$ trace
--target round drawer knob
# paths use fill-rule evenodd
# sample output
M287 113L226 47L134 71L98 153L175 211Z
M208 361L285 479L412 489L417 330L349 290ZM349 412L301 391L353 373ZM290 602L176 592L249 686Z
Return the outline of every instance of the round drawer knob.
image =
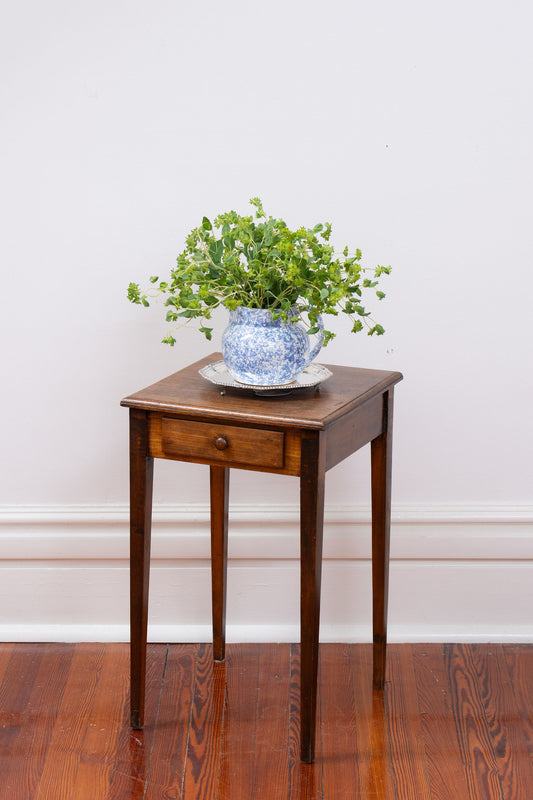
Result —
M228 443L227 439L222 436L218 436L215 440L214 445L215 443L215 447L219 450L223 450L227 448L228 447Z

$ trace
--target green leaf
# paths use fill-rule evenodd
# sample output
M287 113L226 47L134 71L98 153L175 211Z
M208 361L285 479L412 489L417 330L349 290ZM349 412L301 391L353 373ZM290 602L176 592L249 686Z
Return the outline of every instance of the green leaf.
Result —
M153 276L149 279L151 283L156 283L158 280L159 279L158 276Z
M209 231L212 230L212 224L209 219L205 216L204 216L202 220L202 227L205 231Z
M141 299L142 305L146 307L149 307L150 304L149 304L148 300L144 297L142 298Z
M211 340L212 338L212 332L213 328L205 327L203 326L199 328L199 331L203 333L206 337L206 339Z
M384 292L378 290L376 293L377 297L381 300L385 298L386 296Z
M127 296L130 302L137 304L140 304L141 301L140 296L140 290L138 284L134 283L135 282L130 282L128 289Z
M309 328L307 332L309 335L318 334L320 331L321 330L319 326L317 325L315 325L310 328Z

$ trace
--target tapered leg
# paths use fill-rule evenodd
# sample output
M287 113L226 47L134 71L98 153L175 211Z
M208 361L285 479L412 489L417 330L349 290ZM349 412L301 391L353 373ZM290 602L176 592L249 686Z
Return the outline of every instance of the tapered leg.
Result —
M214 661L223 661L225 657L225 631L228 531L229 468L217 466L210 466L211 529L211 559L212 593L213 654Z
M302 439L301 451L300 496L301 542L301 688L300 733L301 760L310 764L314 759L316 724L317 682L318 672L320 604L323 527L325 468L324 448L321 444L321 435L318 433Z
M131 408L130 413L130 615L131 643L130 648L131 690L131 726L138 729L143 728L146 669L146 655L150 554L153 473L153 459L147 455L148 447L147 413Z
M372 519L372 573L373 595L373 687L382 690L385 681L387 626L390 536L391 492L392 438L393 406L393 389L383 395L383 433L371 442Z

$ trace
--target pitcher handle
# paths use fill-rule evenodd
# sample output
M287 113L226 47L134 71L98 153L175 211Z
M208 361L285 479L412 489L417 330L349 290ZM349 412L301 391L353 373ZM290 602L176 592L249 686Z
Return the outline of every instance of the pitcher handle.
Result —
M318 340L309 355L309 357L305 366L307 367L316 357L321 350L324 338L324 327L321 315L318 315L317 319L317 323L320 329L320 331L316 334Z

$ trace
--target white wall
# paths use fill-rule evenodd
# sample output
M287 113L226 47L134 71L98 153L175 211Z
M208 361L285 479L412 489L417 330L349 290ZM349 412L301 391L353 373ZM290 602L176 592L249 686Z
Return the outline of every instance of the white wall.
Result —
M320 362L402 370L396 405L391 633L393 638L532 638L533 552L531 364L533 63L530 41L533 11L527 2L367 2L290 0L213 2L29 0L3 5L0 23L1 205L3 454L0 485L0 631L6 638L127 637L127 415L119 399L219 347L187 329L174 350L159 343L165 330L162 310L133 307L125 299L127 283L170 268L186 234L202 217L232 208L245 212L249 196L260 195L268 212L294 224L332 221L336 244L362 248L368 264L392 263L387 300L376 309L388 332L382 339L349 337L339 320L339 336L320 357ZM232 482L232 507L236 522L229 619L236 637L297 638L296 480L235 471ZM209 600L196 575L206 576L207 475L202 467L158 463L155 497L162 521L154 533L153 637L202 636L209 625ZM328 473L323 631L330 637L368 636L368 452L362 451Z

